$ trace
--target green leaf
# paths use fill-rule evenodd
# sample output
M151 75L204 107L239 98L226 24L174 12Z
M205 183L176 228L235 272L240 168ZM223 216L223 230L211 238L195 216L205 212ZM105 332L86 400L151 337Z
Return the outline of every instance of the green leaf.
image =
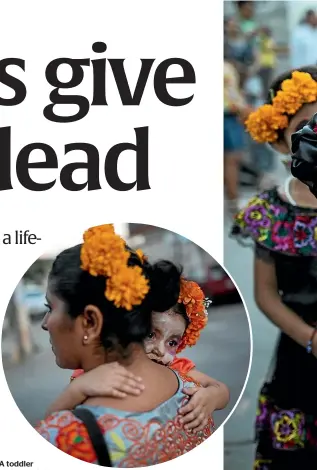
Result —
M126 447L123 440L122 439L118 434L111 432L110 431L109 436L110 438L116 446L117 448L120 452L124 452L126 451Z
M112 462L116 462L122 459L126 456L126 453L122 451L111 451L110 454L111 460Z

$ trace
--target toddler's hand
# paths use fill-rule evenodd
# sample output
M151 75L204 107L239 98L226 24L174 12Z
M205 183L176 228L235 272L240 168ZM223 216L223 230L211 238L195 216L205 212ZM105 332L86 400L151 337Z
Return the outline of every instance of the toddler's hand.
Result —
M191 397L188 403L184 407L180 408L179 413L184 416L181 418L181 422L185 425L185 429L189 429L195 432L201 431L207 426L210 419L213 411L215 410L215 406L213 406L209 391L207 388L195 387L182 389L184 393Z
M144 388L141 378L136 376L117 363L107 363L109 364L104 364L90 371L85 373L74 380L74 382L82 394L87 397L105 396L121 398L124 398L128 395L140 395Z

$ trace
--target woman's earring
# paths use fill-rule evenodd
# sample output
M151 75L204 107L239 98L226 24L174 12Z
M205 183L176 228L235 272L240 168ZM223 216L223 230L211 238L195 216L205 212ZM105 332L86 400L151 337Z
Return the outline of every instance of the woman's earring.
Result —
M85 342L86 341L88 340L88 336L86 335L85 334L83 338Z

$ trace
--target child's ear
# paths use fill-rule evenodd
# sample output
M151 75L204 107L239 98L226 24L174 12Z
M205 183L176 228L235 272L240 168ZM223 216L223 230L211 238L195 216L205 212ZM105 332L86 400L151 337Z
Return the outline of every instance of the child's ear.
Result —
M279 140L279 141L273 144L272 143L272 148L279 153L280 153L284 155L288 155L290 152L289 148L284 139L283 140Z

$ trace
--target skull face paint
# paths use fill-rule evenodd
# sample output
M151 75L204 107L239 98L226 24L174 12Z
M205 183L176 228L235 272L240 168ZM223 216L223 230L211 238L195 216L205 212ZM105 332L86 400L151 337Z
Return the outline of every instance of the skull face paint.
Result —
M152 331L148 338L144 341L145 352L151 360L166 365L170 364L174 359L176 355L176 352L186 328L186 321L181 315L176 313L171 310L169 310L163 313L157 312L152 312Z

